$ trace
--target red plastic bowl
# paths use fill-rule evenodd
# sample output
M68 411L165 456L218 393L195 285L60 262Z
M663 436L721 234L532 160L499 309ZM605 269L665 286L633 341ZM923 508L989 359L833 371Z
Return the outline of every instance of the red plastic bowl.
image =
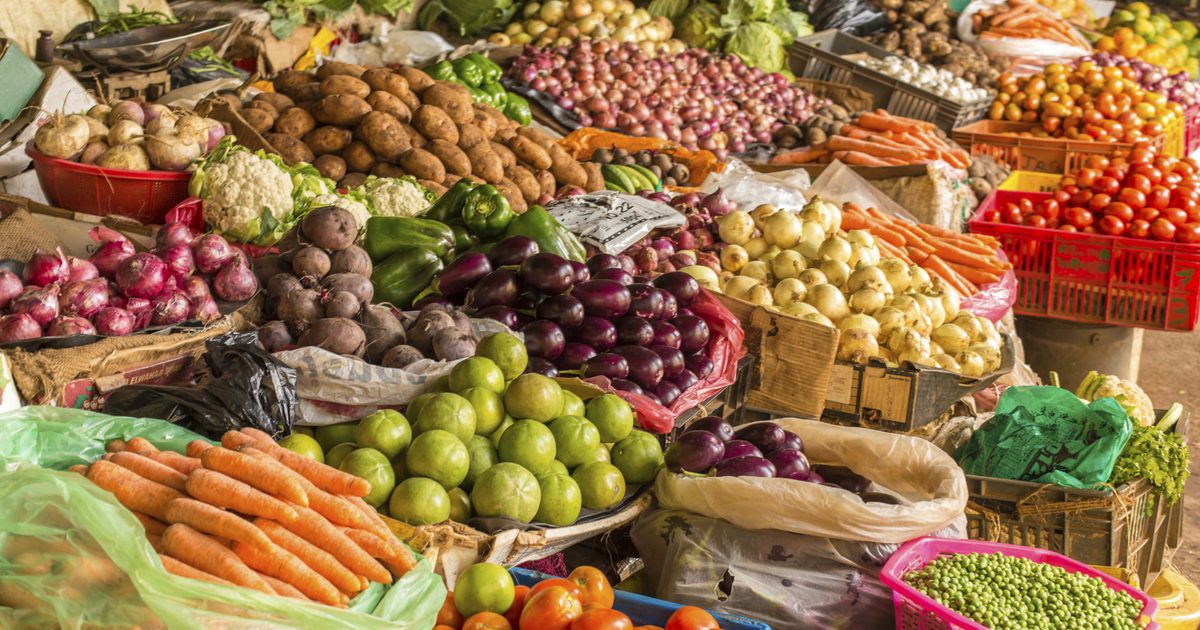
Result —
M25 151L32 160L42 189L51 204L66 209L101 216L118 215L130 218L144 224L163 224L166 212L187 197L191 172L133 171L105 168L51 157L36 151L30 142Z

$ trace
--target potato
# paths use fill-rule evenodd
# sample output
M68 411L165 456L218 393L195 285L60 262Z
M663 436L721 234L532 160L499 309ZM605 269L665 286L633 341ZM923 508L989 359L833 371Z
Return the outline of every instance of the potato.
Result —
M471 165L468 157L459 147L444 140L437 139L429 143L424 149L435 156L445 166L445 171L459 176L471 174Z
M350 94L364 99L370 94L371 90L370 86L363 81L352 76L340 75L333 75L322 80L320 84L320 90L323 95L327 96L337 94Z
M377 159L393 161L403 152L412 147L407 132L395 118L385 113L372 111L363 118L356 131L357 138L365 142Z
M473 115L473 124L480 128L486 138L491 139L495 137L498 127L493 119L480 110L476 110Z
M311 73L288 69L278 74L272 81L272 85L277 93L288 95L290 91L301 86L318 82L318 79Z
M352 214L345 209L335 206L328 206L314 209L301 220L300 231L315 246L328 250L341 250L353 245L361 228ZM370 295L365 296L356 292L361 301L370 303Z
M300 109L306 112L311 116L317 104L318 100L300 100L296 102L296 108ZM314 126L315 124L315 118L314 120Z
M473 123L466 123L459 126L459 137L458 146L464 150L480 143L488 140L488 138L478 126Z
M274 121L272 114L264 110L255 108L245 108L239 112L240 117L257 132L261 134L268 132L271 128Z
M518 127L516 131L518 135L529 139L548 151L549 151L551 146L557 146L555 140L543 132L532 127Z
M289 166L301 162L312 162L314 155L310 148L298 139L287 135L276 133L266 134L265 138Z
M384 91L376 91L367 96L366 101L374 111L378 111L388 113L401 122L411 122L412 114L408 107L399 97Z
M351 141L351 132L345 128L334 126L323 126L313 130L304 136L303 140L316 155L321 155L341 152Z
M557 183L553 174L548 170L543 169L535 171L535 176L540 184L543 195L548 195L553 196L557 189Z
M294 101L287 96L276 92L261 92L253 97L252 101L264 101L268 103L278 112L282 112L289 108L294 106Z
M383 162L379 162L371 170L371 174L380 177L402 177L408 174L406 170L398 166Z
M588 179L587 174L583 167L560 146L556 144L550 144L549 153L553 163L551 170L560 185L565 184L582 188L587 185Z
M394 347L405 343L406 337L404 327L393 313L390 307L382 305L372 305L365 308L362 313L360 322L366 338L366 358L373 363L379 362L387 352Z
M417 180L421 185L433 192L435 195L440 196L444 194L448 191L447 187L441 183L436 182L429 180L423 180Z
M396 97L410 109L414 109L420 106L420 100L412 91L407 80L401 75L383 69L373 69L365 74L363 78L370 86L374 90L388 93ZM379 70L383 72L375 72Z
M507 147L497 142L491 142L490 147L500 160L502 167L507 168L517 164L517 159L515 154Z
M509 141L508 146L515 154L519 160L539 170L544 170L549 169L554 166L554 162L546 150L541 147L534 142L522 136L515 136Z
M314 109L313 114L316 120L324 124L335 125L346 127L354 126L371 111L370 105L363 99L357 96L349 94L334 94L322 97Z
M444 111L454 123L460 124L471 122L474 118L470 93L464 86L444 81L438 81L421 95L421 103L438 108Z
M322 80L330 76L337 75L347 75L355 78L359 78L366 72L366 68L360 65L336 61L327 61L316 70L316 78Z
M410 90L418 95L422 94L425 90L434 84L434 80L428 75L422 71L414 67L405 66L398 69L397 74L405 79Z
M362 185L365 181L367 177L367 174L362 172L352 172L346 174L338 183L339 188L352 189Z
M377 91L384 91L392 80L390 77L396 77L397 75L389 69L384 67L374 67L369 69L359 78L369 85L372 90ZM407 89L407 80L404 84ZM398 78L403 80L403 76Z
M600 164L593 162L581 162L580 164L584 169L587 176L587 182L583 189L589 192L603 190L607 187L602 173Z
M446 172L445 167L439 159L432 153L423 149L410 149L400 155L398 163L406 171L419 179L431 180L439 183L445 178Z
M504 129L514 129L517 124L503 115L503 113L491 106L481 103L474 103L472 106L474 112L481 113L494 123L497 133Z
M520 189L510 180L505 179L494 185L506 198L514 212L521 213L525 212L528 208L522 193Z
M423 148L428 143L428 139L419 132L411 124L407 123L401 122L401 126L408 135L410 144L414 147L419 148Z
M346 168L351 172L369 172L376 162L375 154L366 143L359 140L355 140L345 147L341 155L342 158L345 162Z
M302 137L315 128L316 122L311 113L297 106L293 106L283 111L274 123L274 131L297 138Z
M322 176L330 179L336 182L344 177L347 168L346 163L343 158L335 155L326 154L318 157L314 160L313 165L320 172Z
M491 148L489 144L482 143L467 150L466 154L470 161L472 174L490 183L496 183L502 180L504 176L500 159Z
M253 100L246 104L243 110L250 109L257 109L265 112L271 115L273 120L280 112L272 104L264 100Z
M454 144L458 143L458 133L457 126L445 111L435 106L426 104L418 108L414 113L412 124L427 140L442 139Z
M286 95L293 99L297 104L305 101L316 101L323 97L320 91L320 86L318 82L314 82L298 86L288 91Z
M362 357L366 349L366 339L363 329L353 320L346 318L323 318L314 323L311 327L301 335L297 345L304 347L314 346L336 354Z
M525 201L531 202L537 199L541 194L541 187L533 173L524 166L516 165L506 167L504 171L505 177L516 185ZM597 165L597 173L599 170L599 165Z
M494 141L506 144L510 142L513 138L518 137L514 129L510 127L504 127L497 130L496 134L492 138Z

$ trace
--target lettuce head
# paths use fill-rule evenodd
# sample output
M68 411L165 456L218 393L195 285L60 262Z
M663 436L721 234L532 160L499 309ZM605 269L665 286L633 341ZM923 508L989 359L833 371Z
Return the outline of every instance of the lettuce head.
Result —
M737 28L725 44L725 52L738 55L744 63L767 72L777 72L783 69L786 58L785 40L777 28L766 22L750 22Z

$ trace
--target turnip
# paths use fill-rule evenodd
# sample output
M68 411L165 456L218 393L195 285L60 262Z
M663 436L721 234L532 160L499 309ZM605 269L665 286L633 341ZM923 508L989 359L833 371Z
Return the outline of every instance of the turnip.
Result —
M111 110L111 106L105 103L98 103L90 108L86 113L87 117L95 119L104 122Z
M175 128L178 116L169 110L164 110L153 119L148 120L144 128L146 134L151 135L158 134L162 132L172 130Z
M185 171L191 163L200 158L203 152L201 146L191 138L185 138L171 130L166 130L154 135L146 135L146 152L152 165L159 170L174 171Z
M152 103L142 103L141 107L143 111L143 124L148 125L164 114L171 114L169 107Z
M86 164L95 164L99 157L105 153L110 147L105 141L100 141L98 142L91 142L85 146L79 158L80 162Z
M145 115L144 111L139 103L131 101L120 101L111 107L106 118L106 123L111 127L115 126L118 121L128 120L134 122L140 127L145 121Z
M209 130L209 125L206 119L191 114L187 114L179 117L176 121L174 128L181 138L190 139L202 145L207 146Z
M96 165L106 168L134 171L150 171L150 162L145 150L140 146L132 144L111 147L97 159Z
M89 143L102 142L106 141L110 130L104 123L92 117L85 116L81 118L89 125Z
M117 146L140 141L145 133L143 128L140 124L128 119L124 119L116 122L109 127L108 141L111 146Z
M57 112L51 119L41 126L35 134L34 143L37 150L46 155L57 158L66 159L71 158L81 152L87 144L91 133L89 125L82 116L74 115L66 117Z

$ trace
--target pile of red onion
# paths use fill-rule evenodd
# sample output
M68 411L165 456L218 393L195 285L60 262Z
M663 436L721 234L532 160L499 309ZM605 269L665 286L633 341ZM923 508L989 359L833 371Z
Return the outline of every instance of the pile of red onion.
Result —
M554 98L560 106L577 114L582 125L617 130L632 135L667 139L691 149L708 149L723 159L730 153L742 153L751 142L771 143L773 132L785 123L799 124L811 117L822 100L791 83L787 77L745 65L736 55L724 55L694 48L679 54L648 57L635 45L598 41L579 41L567 47L539 49L528 46L511 66L508 76Z
M719 258L718 220L738 208L725 194L721 188L709 194L694 192L672 196L664 192L639 191L639 196L670 205L686 217L687 223L684 227L660 229L629 247L619 258L631 258L637 272L651 277L699 264L710 267L718 274L722 271ZM589 254L597 253L591 245L587 244Z
M221 317L214 297L231 302L247 301L258 291L258 283L243 254L218 235L207 234L196 237L184 224L171 224L160 230L155 251L138 253L128 237L100 225L88 233L99 247L87 260L65 255L61 251L36 253L25 265L23 277L9 271L0 271L0 310L7 314L0 318L0 344L49 336L93 335L124 336L142 328L174 325L187 321L209 322Z

